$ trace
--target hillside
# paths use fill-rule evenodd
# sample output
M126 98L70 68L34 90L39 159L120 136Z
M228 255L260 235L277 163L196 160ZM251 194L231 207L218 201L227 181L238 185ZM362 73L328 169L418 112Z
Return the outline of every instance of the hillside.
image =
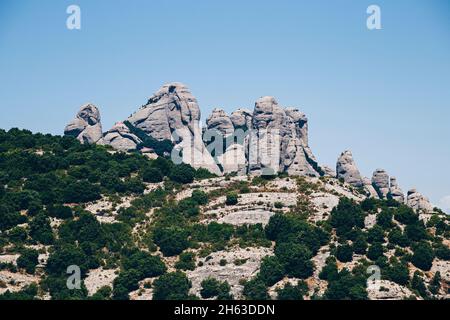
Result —
M163 157L147 156L135 151L122 152L103 144L81 144L76 138L50 136L13 129L8 132L0 131L0 264L0 299L312 299L449 299L450 267L450 240L449 217L438 209L424 210L413 208L390 197L381 200L370 196L367 191L342 179L327 175L304 176L284 171L271 176L225 174L219 177L202 168L196 169L186 164L176 165ZM79 266L81 273L81 289L69 289L66 284L68 266ZM366 279L380 270L380 279L372 282ZM317 170L308 163L308 170ZM121 130L131 130L125 125Z

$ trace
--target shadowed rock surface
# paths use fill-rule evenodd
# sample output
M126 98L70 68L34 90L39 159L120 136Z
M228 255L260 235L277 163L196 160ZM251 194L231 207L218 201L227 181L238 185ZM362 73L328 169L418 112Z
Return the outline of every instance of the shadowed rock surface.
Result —
M100 113L98 109L95 105L89 103L82 106L76 116L66 127L64 131L64 135L71 136L77 138L80 142L85 143L92 144L98 142L102 137L102 130Z

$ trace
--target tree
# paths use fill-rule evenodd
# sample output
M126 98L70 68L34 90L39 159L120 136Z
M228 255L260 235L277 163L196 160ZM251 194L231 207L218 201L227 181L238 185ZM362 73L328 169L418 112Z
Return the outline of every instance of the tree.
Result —
M412 241L417 242L428 239L428 234L424 225L422 221L421 221L410 224L408 224L405 229L406 234L408 238Z
M342 245L337 247L336 256L339 261L344 262L348 262L352 261L353 257L353 251L352 246L351 246L347 244L346 245Z
M391 243L397 245L404 248L405 247L409 246L410 242L407 236L398 228L394 228L394 229L390 231L388 235L389 243Z
M348 299L353 300L363 300L367 299L366 285L364 276L355 276L351 274L348 270L344 268L341 272L338 273L337 277L328 283L328 287L324 295L325 299L336 300L344 300Z
M176 268L180 270L194 270L195 268L195 254L191 252L184 252L180 254L179 259L175 265L175 269Z
M17 266L22 269L25 269L27 273L34 274L35 272L36 265L38 264L38 258L39 254L36 250L30 249L24 249L21 254L17 260Z
M45 245L49 245L53 243L54 237L52 229L50 225L50 221L42 211L32 219L30 223L30 234L31 238Z
M88 258L84 252L78 247L72 244L67 244L60 247L56 247L54 252L50 254L47 262L46 269L47 274L56 276L67 277L67 268L72 265L79 266L83 275L89 270L89 262Z
M267 289L264 283L261 279L257 278L251 280L246 282L244 285L243 294L247 300L267 300L269 297L267 291Z
M230 206L232 205L236 205L238 202L238 194L234 192L231 192L226 195L226 199L225 204Z
M174 226L168 227L159 227L155 229L153 237L154 241L160 248L162 253L166 256L172 256L180 254L184 250L189 246L188 236L188 232L184 229L180 227Z
M172 169L169 176L172 181L184 184L191 183L194 181L195 171L196 170L189 165L187 164L182 163L184 164L175 165Z
M380 226L376 225L369 229L368 232L367 236L367 240L369 243L373 243L377 242L380 243L384 243L385 240L384 237L385 232L384 231Z
M166 266L159 256L154 256L144 251L136 250L128 256L123 257L123 266L124 270L129 270L133 269L139 271L139 278L141 279L154 277L162 275L166 270Z
M26 222L26 217L21 215L20 213L15 211L11 208L5 205L1 204L0 205L0 231L4 231L9 229L19 224Z
M361 208L357 203L350 199L346 198L341 198L338 205L332 210L330 218L330 222L333 227L336 228L337 235L340 237L346 237L349 233L355 226L360 228L364 228L364 213Z
M186 300L188 297L188 292L191 287L191 283L184 273L178 271L176 272L168 273L163 275L154 281L153 284L154 291L153 300Z
M428 292L427 290L424 282L419 271L416 271L413 276L412 280L411 281L411 288L417 292L420 296L424 298L428 298Z
M139 271L134 269L129 270L120 272L118 276L114 279L113 284L113 298L116 300L129 300L129 292L136 290L139 286L137 285L141 275Z
M303 281L298 281L297 285L294 286L290 283L288 283L282 288L277 289L277 299L280 300L303 300L303 296L308 292L308 288L307 284Z
M421 242L414 247L414 253L411 259L411 261L416 267L421 269L425 271L429 271L431 269L434 258L435 258L434 253L432 248L429 244L425 242Z
M334 257L330 256L331 257L328 257L326 261L326 265L324 266L319 274L319 279L323 280L332 281L336 280L338 277L338 273L339 273L336 261Z
M356 254L360 254L362 255L366 254L367 248L367 243L366 239L364 235L358 235L353 243L353 249Z
M412 224L418 221L418 216L412 209L405 205L401 205L397 210L394 216L395 220L405 225Z
M194 190L192 193L191 199L197 204L200 205L206 205L208 202L208 196L204 191L198 190Z
M289 275L293 277L297 277L303 279L307 278L313 274L313 263L309 260L312 258L312 254L310 250L304 245L299 244L295 243L277 243L275 249L275 254L278 258L280 262L284 265L286 271Z
M221 282L214 278L207 278L202 281L201 284L202 289L201 289L200 293L202 297L202 298L207 299L211 298L218 297L219 300L228 300L231 298L230 291L230 286L227 281Z
M283 266L279 260L276 256L267 256L262 259L260 269L259 278L264 281L267 286L271 286L273 285L283 278L285 271Z
M398 262L398 260L396 260L387 268L386 273L386 275L388 279L394 282L404 286L409 282L409 270L407 265L403 263Z
M145 167L142 172L142 177L144 182L151 183L157 183L163 181L163 175L161 171L160 171L155 168L149 167Z
M381 257L383 256L383 252L384 250L382 244L378 242L374 242L369 248L368 253L367 251L367 256L370 260L375 261Z
M387 209L385 209L379 213L376 218L377 224L378 225L385 229L391 228L393 225L392 219L393 217L392 211Z

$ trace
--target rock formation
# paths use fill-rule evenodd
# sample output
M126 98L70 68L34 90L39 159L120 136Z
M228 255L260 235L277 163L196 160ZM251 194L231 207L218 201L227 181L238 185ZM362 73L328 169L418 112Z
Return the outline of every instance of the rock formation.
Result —
M215 108L212 112L208 117L206 121L206 123L208 130L218 130L224 138L234 133L234 126L230 118L223 109Z
M203 167L216 174L222 174L208 150L206 149L202 139L202 132L199 125L200 115L200 110L197 101L186 86L180 83L171 83L165 85L149 99L147 104L142 107L128 119L129 122L149 135L158 140L171 140L175 145L174 150L178 151L178 158L173 160L190 164L195 168Z
M369 197L385 199L389 197L407 205L417 211L432 211L433 207L427 198L415 190L410 190L406 198L394 177L390 177L383 168L375 170L371 179L363 177L357 167L350 151L344 151L338 159L335 172L330 168L319 164L308 145L308 120L305 114L294 108L282 108L274 98L269 96L262 97L257 100L252 111L241 107L229 116L223 109L215 108L206 120L206 127L204 132L199 128L200 110L196 99L185 85L178 83L171 83L163 86L141 108L128 118L129 122L144 133L160 141L169 139L173 144L172 160L176 163L189 163L195 168L205 168L218 175L229 173L248 174L274 174L284 172L294 175L318 177L324 175L341 179L354 187L363 188ZM128 126L122 122L117 123L103 135L99 109L91 103L81 107L74 120L66 126L64 134L76 138L83 143L109 145L117 150L125 152L136 149L143 138L138 131L131 132ZM140 150L151 158L157 156L152 149ZM208 144L214 140L215 144Z
M224 173L233 172L259 174L275 174L281 172L286 172L297 175L320 176L325 174L317 162L308 145L307 126L307 119L304 114L293 108L282 108L273 97L262 97L256 102L253 113L245 109L238 109L228 117L222 109L214 109L212 113L207 120L207 130L217 130L225 138L233 133L232 140L225 140L231 142L225 146L223 154L219 151L214 153Z
M76 138L81 142L91 144L98 142L102 137L102 129L101 122L100 113L98 109L95 105L89 103L82 106L76 116L66 127L63 133L68 136L72 136Z
M377 192L380 198L385 199L387 196L389 192L390 188L390 181L389 176L385 170L383 169L376 169L373 174L372 179L372 184L375 189Z
M415 189L408 190L406 204L413 209L418 212L432 212L433 210L433 206L430 202L429 199L424 196Z
M142 142L136 135L132 134L127 126L122 122L118 122L107 132L105 134L103 138L99 142L99 144L110 145L115 149L120 151L124 151L124 152L135 149L140 142Z
M403 192L399 186L395 177L390 177L390 187L389 194L391 198L401 203L404 203L405 201L405 197Z
M363 187L364 183L360 173L353 158L351 151L348 150L343 152L340 156L337 161L336 168L336 176L338 179L342 179L346 182L355 187Z

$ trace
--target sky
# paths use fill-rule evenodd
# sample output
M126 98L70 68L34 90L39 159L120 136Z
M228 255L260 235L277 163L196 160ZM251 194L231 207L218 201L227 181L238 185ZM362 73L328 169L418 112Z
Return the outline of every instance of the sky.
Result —
M45 133L60 134L82 104L92 102L100 108L105 132L117 121L123 120L140 107L162 84L175 81L186 83L197 98L204 120L214 107L222 107L229 113L240 107L252 108L260 96L273 95L281 106L296 106L308 116L310 145L320 163L334 167L339 154L346 149L351 149L361 173L370 178L374 169L383 168L396 177L404 191L415 188L430 198L432 203L450 211L450 2L446 0L398 0L394 1L366 0L317 1L211 0L182 1L106 0L0 0L0 128L18 127ZM70 30L66 27L67 7L74 4L81 8L81 30ZM369 30L366 25L368 5L377 4L381 10L381 30Z

